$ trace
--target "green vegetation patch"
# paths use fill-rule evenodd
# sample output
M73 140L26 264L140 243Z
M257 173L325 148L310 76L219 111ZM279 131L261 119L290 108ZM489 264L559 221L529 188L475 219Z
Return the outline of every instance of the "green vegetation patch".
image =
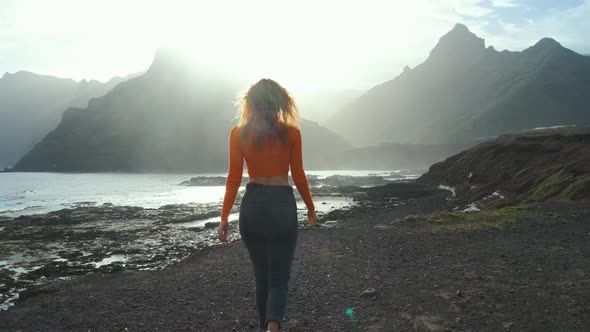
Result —
M562 171L556 173L549 177L538 186L532 194L533 199L542 201L556 196L566 189L570 183L567 179L567 175Z
M561 199L572 200L576 200L583 199L590 196L590 175L576 177L575 182L571 183L566 189L561 192L560 197Z
M533 216L536 213L529 206L521 205L491 210L485 210L474 213L454 212L436 212L432 214L423 216L419 219L425 221L433 232L437 233L444 232L469 232L487 229L502 229L521 220L521 219Z

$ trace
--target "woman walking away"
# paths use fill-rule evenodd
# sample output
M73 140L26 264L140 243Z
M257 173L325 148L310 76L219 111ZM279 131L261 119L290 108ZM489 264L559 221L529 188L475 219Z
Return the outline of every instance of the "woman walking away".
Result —
M239 124L231 130L229 141L229 171L218 233L219 241L227 241L229 215L242 179L243 163L245 159L249 178L239 211L239 229L241 237L249 253L253 266L256 283L256 304L259 316L261 331L278 332L287 313L288 288L291 266L296 245L298 227L296 201L288 181L288 173L290 168L293 180L307 207L309 222L315 224L318 220L302 164L302 147L297 106L285 88L271 79L262 79L250 87L239 104L240 118Z

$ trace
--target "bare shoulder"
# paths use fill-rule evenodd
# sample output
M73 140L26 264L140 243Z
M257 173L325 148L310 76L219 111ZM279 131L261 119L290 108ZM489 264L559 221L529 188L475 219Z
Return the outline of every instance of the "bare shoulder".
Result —
M240 126L239 125L235 125L237 126L232 127L230 133L232 135L236 135L238 134L240 130Z
M292 137L297 138L295 137L301 136L301 133L299 128L294 126L289 126L288 128L289 136Z

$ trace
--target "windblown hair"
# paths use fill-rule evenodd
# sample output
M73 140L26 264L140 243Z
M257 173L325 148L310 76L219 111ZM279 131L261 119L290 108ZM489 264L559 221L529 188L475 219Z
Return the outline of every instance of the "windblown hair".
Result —
M261 79L250 87L242 97L238 100L239 121L239 125L242 129L241 134L242 141L252 138L255 146L259 146L268 140L278 139L283 142L286 142L288 133L288 127L294 127L299 128L299 115L298 108L294 100L286 89L272 79Z

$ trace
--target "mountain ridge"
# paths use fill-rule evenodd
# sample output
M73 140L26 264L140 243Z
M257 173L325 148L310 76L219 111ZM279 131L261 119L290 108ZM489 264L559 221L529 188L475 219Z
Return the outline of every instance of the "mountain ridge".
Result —
M565 48L554 39L544 38L522 52L498 51L491 46L485 47L485 41L469 31L466 26L459 24L441 37L425 61L412 69L407 68L398 76L374 87L330 118L326 123L337 133L348 133L351 140L361 145L372 145L384 142L415 143L456 143L472 141L480 137L493 136L508 132L543 126L590 123L590 115L584 114L583 105L590 102L590 97L584 97L590 87L590 59ZM534 110L544 115L536 117L528 114ZM567 98L564 91L570 91L576 98ZM561 110L549 109L550 105Z
M16 171L151 171L161 170L170 171L221 171L227 169L227 141L230 128L234 125L236 112L233 103L240 86L223 75L208 70L203 72L204 66L189 66L183 57L164 49L157 52L151 65L144 74L121 83L102 97L90 100L87 108L70 108L64 112L61 123L14 166ZM350 146L345 140L314 122L301 120L306 165L319 164L323 162L325 151L346 149Z
M115 77L104 83L95 80L87 81L83 80L77 82L70 78L61 78L49 75L38 74L28 71L18 71L14 73L5 72L0 79L0 127L0 169L14 164L44 136L58 124L63 112L67 107L74 106L83 107L92 98L102 95L126 78Z

